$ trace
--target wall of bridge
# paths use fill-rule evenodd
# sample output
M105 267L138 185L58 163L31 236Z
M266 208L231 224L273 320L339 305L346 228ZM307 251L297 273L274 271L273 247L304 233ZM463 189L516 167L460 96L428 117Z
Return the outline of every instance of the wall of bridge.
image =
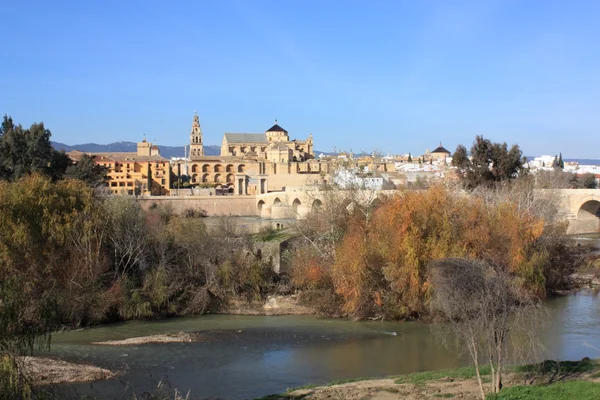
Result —
M150 208L153 204L170 207L175 213L179 214L191 209L196 210L202 209L206 212L208 216L257 216L256 201L254 196L233 196L228 195L224 196L194 196L176 197L172 196L150 197L144 197L138 198L143 208Z
M287 186L285 191L274 192L253 196L190 196L180 197L170 196L144 197L140 198L143 207L150 208L153 204L162 205L168 205L175 213L181 213L191 209L197 210L202 209L210 216L259 216L265 219L277 219L304 218L314 209L315 205L326 204L331 193L326 193L304 187ZM569 223L568 234L575 234L600 232L600 210L600 189L564 189L553 191L552 195L560 198L563 215ZM352 200L358 202L372 201L377 198L396 195L398 191L364 191L352 194ZM339 190L336 195L342 197L351 195Z

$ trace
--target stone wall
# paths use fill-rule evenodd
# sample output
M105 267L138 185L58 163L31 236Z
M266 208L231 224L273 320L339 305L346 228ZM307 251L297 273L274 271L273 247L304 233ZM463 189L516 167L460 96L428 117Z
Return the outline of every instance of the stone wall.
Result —
M201 209L205 211L208 216L257 216L256 201L256 196L197 196L175 197L156 197L143 197L139 199L142 207L148 208L155 204L159 206L163 206L170 207L174 212L178 214L190 209L196 210Z

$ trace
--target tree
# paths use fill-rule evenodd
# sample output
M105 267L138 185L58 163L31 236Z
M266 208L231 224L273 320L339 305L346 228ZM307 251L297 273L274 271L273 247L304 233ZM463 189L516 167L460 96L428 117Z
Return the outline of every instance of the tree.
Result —
M335 252L335 261L332 267L334 290L344 299L343 311L348 315L357 319L378 315L387 319L418 317L427 313L427 304L430 285L427 279L427 264L432 260L450 257L465 257L485 260L496 265L500 265L519 279L524 290L535 295L544 296L546 292L544 269L548 263L548 252L541 237L544 232L544 222L533 214L529 208L521 209L510 201L487 202L482 198L474 196L465 196L459 192L453 193L438 185L422 191L408 191L400 195L383 201L368 221L354 213Z
M432 313L442 318L445 326L451 330L466 347L474 365L482 399L486 398L480 371L480 362L485 359L489 362L492 378L492 392L499 392L502 387L502 373L511 349L509 343L512 333L517 333L520 340L525 340L525 346L516 348L527 352L531 349L534 353L538 346L534 328L541 319L542 308L520 290L520 285L506 270L485 262L460 258L449 258L430 262L430 281L432 285L433 294L429 305ZM529 359L529 354L519 354ZM515 346L511 348L514 356Z
M144 259L146 255L149 245L147 223L144 213L139 203L134 199L123 197L114 197L108 201L105 205L109 220L107 231L107 238L112 250L114 254L114 276L119 277L130 273L134 274L145 267Z
M27 380L23 376L23 369L19 364L20 356L30 353L38 346L48 346L50 333L75 319L80 320L97 309L103 309L95 287L98 276L103 273L101 265L90 274L84 271L84 266L79 253L74 251L70 241L85 234L94 235L93 231L79 229L84 218L89 224L102 218L101 207L90 189L81 182L73 180L52 181L47 177L40 174L31 174L15 182L0 181L0 275L0 398L27 398L29 389ZM89 241L97 242L101 239L97 236ZM102 258L97 256L96 263L101 264Z
M467 149L462 145L458 145L452 157L452 166L456 167L460 177L464 179L466 172L470 165L470 161L467 154Z
M558 166L560 169L564 169L564 162L562 157L562 153L559 153Z
M597 186L595 175L591 173L584 173L586 174L577 175L576 177L576 181L574 186L577 188L580 188L595 189Z
M414 161L413 160L410 152L409 151L408 160L406 161L410 162Z
M558 157L556 154L555 156L552 163L551 167L554 168L558 168Z
M506 143L493 143L482 136L477 136L471 148L471 159L466 158L466 149L462 146L458 146L453 157L453 165L457 167L461 179L467 188L472 189L480 185L491 185L498 182L514 179L525 172L524 165L526 161L518 145L513 145L509 150Z
M65 177L82 180L91 187L97 187L106 184L108 180L107 174L109 170L108 168L95 163L92 157L85 153L78 162L74 165L69 166L66 170Z
M50 141L51 131L45 128L43 123L33 123L29 129L25 129L20 125L15 125L10 117L5 114L0 131L0 178L16 180L26 175L37 172L50 176L54 179L60 179L70 162L66 154L57 152L51 146Z
M47 171L47 175L48 175L55 181L59 180L64 178L67 170L73 163L70 157L63 151L57 151L53 148L52 150L50 165Z

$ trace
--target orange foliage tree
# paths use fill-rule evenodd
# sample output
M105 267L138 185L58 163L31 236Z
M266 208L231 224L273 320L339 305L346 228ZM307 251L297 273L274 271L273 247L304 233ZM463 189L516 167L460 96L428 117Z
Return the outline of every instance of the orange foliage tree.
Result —
M548 253L539 242L544 230L544 222L534 216L518 213L514 205L507 202L492 205L483 203L480 199L449 191L440 185L424 191L411 191L386 201L378 208L369 221L354 218L336 253L336 258L332 273L335 291L344 298L344 310L348 315L358 318L377 315L393 318L417 317L425 312L430 292L427 265L432 260L450 257L461 257L484 260L504 268L519 279L520 284L532 294L542 296L546 292L543 270L548 258Z

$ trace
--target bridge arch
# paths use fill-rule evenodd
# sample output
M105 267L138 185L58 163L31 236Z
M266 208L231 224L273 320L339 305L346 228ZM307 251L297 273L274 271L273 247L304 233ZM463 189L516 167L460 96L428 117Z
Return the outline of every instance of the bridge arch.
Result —
M281 200L278 198L280 197L276 197L273 201L273 205L276 205L281 204Z
M258 215L259 214L260 216L262 211L264 204L265 206L265 202L262 200L260 200L257 204Z
M383 204L382 200L380 198L376 197L370 202L370 206L373 208L377 208Z
M312 202L311 207L311 211L314 212L320 212L323 206L323 202L321 200L317 199L316 199Z
M580 231L593 232L600 230L600 201L592 199L584 202L582 204L579 208L577 214L577 219Z
M297 197L292 203L292 209L294 213L296 213L298 212L298 208L301 204L300 200Z

